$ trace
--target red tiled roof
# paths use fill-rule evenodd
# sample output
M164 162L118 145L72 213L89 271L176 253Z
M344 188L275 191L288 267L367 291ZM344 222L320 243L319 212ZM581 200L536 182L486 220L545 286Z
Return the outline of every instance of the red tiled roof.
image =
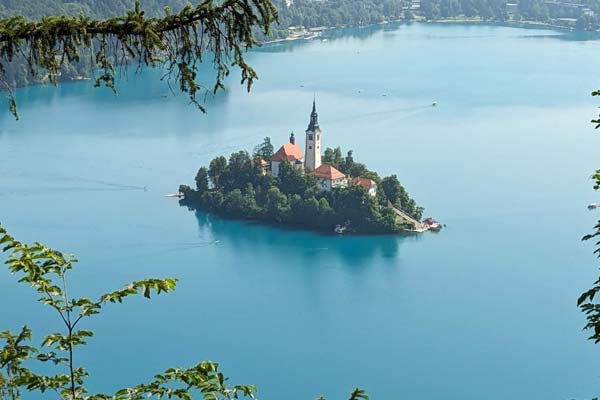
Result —
M363 187L368 191L376 185L374 181L370 179L366 178L357 177L352 180L353 185L359 185Z
M285 143L272 157L272 161L278 161L280 162L284 160L293 161L300 160L304 158L304 156L302 152L298 146L294 144L289 143Z
M344 174L332 166L328 164L323 164L317 168L313 171L313 175L318 178L321 178L331 180L345 178Z

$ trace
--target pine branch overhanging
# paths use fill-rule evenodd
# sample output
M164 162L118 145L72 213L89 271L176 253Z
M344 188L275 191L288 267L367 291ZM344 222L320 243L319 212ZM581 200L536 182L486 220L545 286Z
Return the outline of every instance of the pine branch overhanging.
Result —
M146 18L137 0L133 10L127 12L124 16L97 21L84 16L75 17L59 16L44 17L41 21L28 21L20 16L0 20L0 83L7 94L11 113L18 119L17 108L11 85L5 79L6 67L20 57L25 58L30 74L39 76L42 71L51 83L58 84L61 68L67 62L78 62L83 54L89 53L93 66L100 73L95 79L95 87L105 86L116 92L115 77L118 68L131 65L156 67L164 65L166 70L163 78L176 80L180 90L188 94L191 102L204 112L204 108L199 100L199 95L215 94L224 88L224 80L233 66L241 69L241 84L246 84L248 91L258 74L244 59L244 51L258 44L252 30L257 29L268 35L271 25L278 20L277 10L269 0L229 0L219 1L207 0L195 6L189 5L173 15L168 7L163 18ZM214 83L209 87L199 82L198 66L206 57L210 57L215 70Z

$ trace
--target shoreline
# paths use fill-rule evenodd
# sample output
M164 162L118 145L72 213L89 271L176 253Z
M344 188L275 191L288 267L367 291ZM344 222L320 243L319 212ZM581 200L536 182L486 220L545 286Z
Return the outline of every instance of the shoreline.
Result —
M428 20L423 17L416 17L410 20L402 19L391 20L367 25L348 25L308 28L305 34L297 35L289 35L284 38L274 39L259 43L262 45L266 45L285 42L305 40L310 40L322 37L322 33L332 31L353 28L367 28L397 23L420 23L433 24L437 23L446 24L473 24L495 26L499 26L525 29L530 28L537 28L567 32L575 32L598 35L598 39L600 39L600 29L596 30L583 30L572 27L545 22L529 20L523 20L519 21L513 20L502 21L494 20L486 20L479 17L451 17Z

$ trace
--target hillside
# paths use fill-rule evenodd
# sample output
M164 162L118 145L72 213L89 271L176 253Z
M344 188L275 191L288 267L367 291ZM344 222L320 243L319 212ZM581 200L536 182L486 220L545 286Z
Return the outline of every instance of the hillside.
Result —
M75 1L53 0L0 0L0 17L4 18L17 15L21 15L31 19L39 19L43 16L52 15L85 15L94 18L103 18L121 15L127 10L132 9L135 1L133 0L81 0ZM184 0L142 0L141 4L143 8L149 15L156 16L162 14L165 6L168 6L175 10L181 8L188 2Z
M388 21L403 20L409 21L416 17L427 21L449 20L488 21L506 23L534 22L552 26L575 28L582 30L594 30L600 28L600 3L596 0L580 0L573 2L562 0L547 2L540 0L516 0L508 4L505 0L329 0L325 1L307 0L271 0L279 11L279 24L273 26L270 37L255 31L258 40L262 42L290 37L289 27L304 27L308 28L325 27L364 26ZM36 20L48 15L84 15L94 18L106 18L121 15L133 8L135 0L80 0L76 1L56 0L0 0L0 18L4 18L19 15ZM22 62L18 58L6 66L5 79L13 88L44 82L43 70L36 76L32 76ZM191 2L184 0L141 0L141 6L149 16L162 16L166 6L176 11ZM72 81L91 76L91 68L87 63L87 57L83 57L82 62L76 65L65 65L60 79L64 81ZM194 0L192 4L200 1Z

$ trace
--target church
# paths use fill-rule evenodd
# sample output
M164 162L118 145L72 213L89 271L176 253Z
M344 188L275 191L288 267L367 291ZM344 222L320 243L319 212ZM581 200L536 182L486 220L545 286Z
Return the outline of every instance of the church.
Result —
M319 126L318 115L316 109L316 102L313 98L313 105L309 124L305 134L305 145L304 154L296 142L295 134L292 132L288 142L281 146L271 159L271 173L274 177L278 176L280 164L287 160L291 165L300 170L303 170L314 175L320 188L325 191L331 191L333 188L348 185L348 179L345 174L328 164L322 164L321 159L321 148L322 132Z

